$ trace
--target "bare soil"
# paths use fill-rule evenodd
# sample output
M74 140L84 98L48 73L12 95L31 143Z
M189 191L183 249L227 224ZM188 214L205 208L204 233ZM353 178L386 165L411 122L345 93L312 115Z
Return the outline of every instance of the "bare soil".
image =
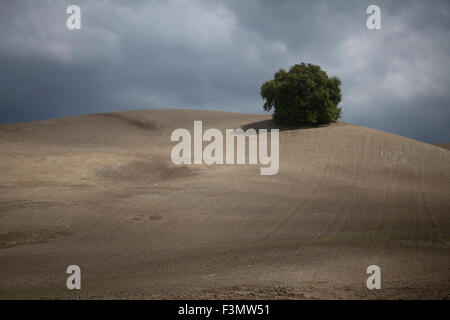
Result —
M175 166L170 159L172 131L177 128L193 129L193 120L203 120L203 128L275 128L269 116L209 111L181 110L149 110L92 115L27 123L0 125L0 298L97 299L260 299L450 299L450 154L448 150L392 134L342 122L318 128L286 128L280 131L280 172L273 176L261 176L256 165L195 165ZM69 292L66 287L66 267L72 264L80 265L83 289ZM366 289L366 267L373 264L381 266L382 290Z

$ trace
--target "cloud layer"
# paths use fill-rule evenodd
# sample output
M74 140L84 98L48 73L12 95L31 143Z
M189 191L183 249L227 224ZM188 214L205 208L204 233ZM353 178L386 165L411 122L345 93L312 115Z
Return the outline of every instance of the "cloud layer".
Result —
M262 103L258 88L278 70L303 61L318 64L331 75L342 78L344 120L434 143L450 141L450 92L450 3L446 1L254 1L196 1L33 1L20 0L0 2L0 123L35 120L89 113L146 108L193 108L262 113ZM82 30L70 31L65 27L67 5L77 3L82 9ZM366 8L370 3L381 6L381 30L367 30L366 25Z

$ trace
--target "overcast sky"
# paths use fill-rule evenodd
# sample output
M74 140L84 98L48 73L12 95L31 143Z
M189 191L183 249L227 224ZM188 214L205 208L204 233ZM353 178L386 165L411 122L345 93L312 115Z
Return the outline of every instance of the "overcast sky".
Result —
M343 120L433 143L450 142L450 1L363 1L274 1L239 0L221 1L204 0L148 1L80 1L1 0L0 5L0 123L19 122L110 111L157 108L188 108L263 113L263 102L259 94L261 84L270 79L277 70L302 62L318 64L331 76L338 76L342 81L343 100L340 105L343 109ZM81 30L68 30L66 26L66 9L71 3L81 6ZM366 26L367 8L371 3L381 6L381 30L368 30Z

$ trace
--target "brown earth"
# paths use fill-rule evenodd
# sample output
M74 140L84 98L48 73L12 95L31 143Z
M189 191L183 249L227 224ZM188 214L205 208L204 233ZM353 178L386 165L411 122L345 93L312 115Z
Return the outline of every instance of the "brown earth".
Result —
M436 144L436 145L445 149L450 150L450 143L443 143L439 144Z
M0 125L0 298L202 298L330 299L429 298L446 299L450 298L450 154L448 150L392 134L342 122L319 128L288 128L280 132L280 172L273 176L260 176L259 165L197 165L175 166L170 159L172 131L177 128L193 129L193 120L203 120L203 128L274 127L268 116L210 111L178 110L152 110L92 115L27 123ZM69 291L66 287L66 267L72 264L80 265L82 275L82 291ZM366 268L373 263L381 267L382 290L368 290Z

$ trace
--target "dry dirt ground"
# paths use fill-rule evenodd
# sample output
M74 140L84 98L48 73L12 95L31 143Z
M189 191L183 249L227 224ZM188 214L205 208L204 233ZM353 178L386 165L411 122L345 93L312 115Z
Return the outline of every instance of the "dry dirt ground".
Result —
M261 176L256 165L200 165L174 166L170 159L172 131L177 128L193 129L193 120L203 120L203 128L274 127L267 116L209 111L177 110L154 110L101 114L0 126L0 298L142 298L157 299L174 298L307 299L450 298L450 152L445 149L392 134L346 123L336 123L326 127L288 129L280 131L280 172L273 176ZM82 290L69 291L66 287L66 267L72 264L81 266ZM366 267L373 264L381 267L382 290L366 289Z
M437 146L450 150L450 143L440 143L442 144L437 144Z

